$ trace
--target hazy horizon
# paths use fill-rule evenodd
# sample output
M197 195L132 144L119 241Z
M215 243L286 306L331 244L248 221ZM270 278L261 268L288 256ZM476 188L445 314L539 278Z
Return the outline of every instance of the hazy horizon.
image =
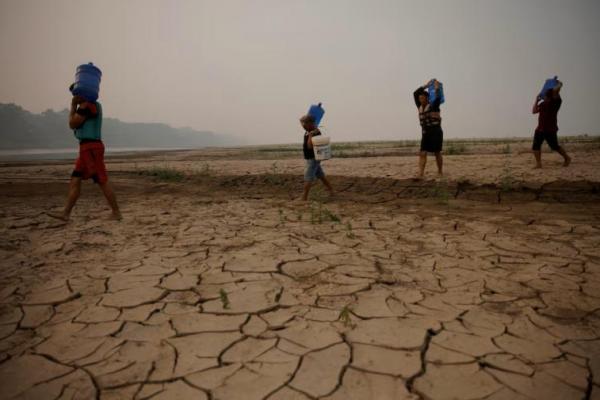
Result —
M101 99L107 116L130 122L157 122L240 137L252 143L295 143L302 133L297 121L311 103L323 101L326 113L323 125L334 141L419 139L420 131L411 91L434 76L444 83L447 101L442 110L444 132L447 138L523 137L532 134L537 121L529 110L544 79L557 74L564 83L564 103L559 116L560 134L598 134L598 107L594 95L600 92L600 28L595 20L600 16L600 2L591 0L560 1L556 0L482 0L430 1L425 4L405 1L289 1L285 0L235 1L103 1L0 1L0 102L17 104L32 112L64 109L69 103L68 87L77 65L91 60L102 69Z

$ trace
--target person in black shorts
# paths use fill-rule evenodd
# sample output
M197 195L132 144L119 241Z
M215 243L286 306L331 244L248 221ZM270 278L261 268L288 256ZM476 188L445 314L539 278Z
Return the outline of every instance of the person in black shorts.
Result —
M443 132L441 126L440 103L441 97L439 92L432 104L429 101L429 94L426 89L432 82L434 85L434 90L439 91L440 87L439 82L434 79L423 86L418 88L413 94L415 103L418 109L420 122L422 129L422 135L419 154L419 172L418 179L422 179L424 175L428 152L435 154L439 176L443 175L443 159L441 154L443 142Z
M559 80L556 87L546 92L544 98L537 96L532 110L532 114L539 114L538 119L538 125L534 134L532 149L536 162L535 168L542 168L541 157L541 146L545 140L551 149L558 152L564 159L563 166L567 167L570 163L571 159L566 152L563 147L559 145L557 134L558 130L557 117L558 112L562 104L562 100L560 96L560 91L563 84Z

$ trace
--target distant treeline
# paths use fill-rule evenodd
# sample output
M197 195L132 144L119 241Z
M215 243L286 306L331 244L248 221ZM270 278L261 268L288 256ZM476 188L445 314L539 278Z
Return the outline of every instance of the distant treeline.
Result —
M77 144L72 132L68 126L68 110L56 111L48 110L38 114L32 113L15 104L6 104L0 103L0 149L52 148L68 148ZM242 144L236 138L207 131L197 131L190 128L174 128L164 124L156 123L127 123L116 119L104 117L102 131L104 141L109 147L180 148L218 146Z

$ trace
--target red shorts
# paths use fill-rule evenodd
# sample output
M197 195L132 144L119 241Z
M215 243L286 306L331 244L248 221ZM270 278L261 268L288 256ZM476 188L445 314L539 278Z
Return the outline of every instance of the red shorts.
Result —
M108 181L107 173L104 161L104 144L100 141L95 142L89 142L80 144L79 151L79 156L75 163L75 167L72 174L72 177L78 177L84 179L92 178L95 183L104 183Z

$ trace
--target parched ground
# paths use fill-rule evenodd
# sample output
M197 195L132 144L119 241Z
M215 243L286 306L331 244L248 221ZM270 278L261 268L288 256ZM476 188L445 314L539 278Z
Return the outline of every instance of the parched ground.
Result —
M600 174L598 153L580 151L569 169L560 168L557 156L547 154L547 170L531 171L531 155L471 155L447 157L448 179L416 183L408 178L414 171L415 157L349 158L329 161L326 168L339 192L334 199L317 199L305 205L291 199L301 190L301 160L195 160L182 152L149 161L114 159L108 164L126 217L121 223L104 220L108 213L99 192L88 183L68 225L49 218L43 213L63 204L70 165L63 163L2 166L0 175L0 399L225 399L230 400L385 399L600 399ZM139 173L152 166L175 168L188 174L183 182L159 181Z

